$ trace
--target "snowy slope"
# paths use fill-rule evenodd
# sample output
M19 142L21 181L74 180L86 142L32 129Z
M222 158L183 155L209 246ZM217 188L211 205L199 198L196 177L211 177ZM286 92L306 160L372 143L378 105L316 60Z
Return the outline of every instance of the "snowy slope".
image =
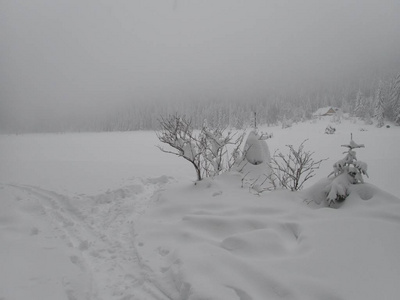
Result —
M277 127L264 129L275 136L267 141L271 154L277 149L284 151L286 144L298 145L307 138L306 149L314 150L316 159L330 157L301 193L265 192L260 195L241 187L241 175L232 173L194 185L195 171L183 160L160 152L155 146L158 142L153 132L57 134L0 136L0 299L101 299L364 299L399 299L400 266L398 256L400 245L400 200L392 195L400 195L397 173L400 168L400 127L377 128L347 121L333 125L338 129L334 135L323 134L330 119L326 119L299 124L284 130ZM368 163L370 176L366 184L354 186L351 194L339 210L309 204L313 184L331 172L333 163L343 157L340 145L348 143L351 131L357 142L365 144L365 148L357 150L358 158Z
M166 293L173 299L368 299L399 299L400 262L398 255L400 248L400 200L369 184L355 186L350 196L340 209L315 208L307 203L306 193L291 193L287 191L264 193L260 196L255 196L245 189L240 189L240 175L226 175L217 179L207 181L195 186L178 187L162 194L140 222L139 251L149 267L157 274L159 281L169 283Z

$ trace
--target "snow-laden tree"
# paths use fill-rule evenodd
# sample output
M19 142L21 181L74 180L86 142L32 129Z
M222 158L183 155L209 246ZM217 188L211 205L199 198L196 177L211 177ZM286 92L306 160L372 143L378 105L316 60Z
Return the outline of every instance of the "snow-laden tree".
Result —
M365 121L366 124L370 125L372 124L371 115L373 115L373 104L374 100L373 97L367 97L363 95L361 91L360 90L357 94L356 105L354 110L355 116L359 118L364 121Z
M292 120L287 118L286 115L287 114L283 115L282 122L282 129L285 129L291 127L293 125L293 121Z
M216 176L229 169L233 166L241 155L240 148L243 140L244 134L239 135L230 131L226 133L226 130L220 126L217 126L213 128L208 126L206 120L198 136L199 142L197 146L201 155L203 176L207 177ZM228 145L232 145L233 149L229 152Z
M157 136L160 141L170 146L171 150L158 146L161 151L181 157L190 162L193 166L196 172L196 176L198 181L202 180L203 178L217 175L229 169L235 164L237 159L241 156L240 149L244 134L239 134L229 131L226 133L225 128L219 127L210 128L205 121L200 130L195 131L190 120L184 116L174 114L165 118L161 118L159 122L161 129L157 132ZM231 149L228 149L229 144Z
M376 118L377 122L377 127L380 128L384 125L384 120L385 116L384 111L385 113L385 108L383 94L383 90L382 92L383 84L381 80L376 94L375 111L374 117Z
M373 121L371 115L369 111L367 111L364 116L363 119L366 125L372 125L373 123Z
M368 178L367 169L367 163L357 160L356 153L353 149L360 148L364 148L364 144L358 144L353 141L352 134L351 139L349 145L341 145L349 149L343 154L346 154L344 158L336 162L333 166L333 171L327 177L334 176L332 180L326 188L327 200L329 206L342 202L346 199L349 194L350 184L364 183L363 176L365 174Z
M275 102L268 105L266 109L267 109L266 116L266 122L268 126L277 124L279 119L280 109L279 110L279 105L276 100Z
M388 106L390 110L389 112L389 116L390 116L392 121L393 121L398 125L400 125L400 72L393 80L390 86L390 88L388 96Z
M365 109L364 105L365 105L364 101L364 97L360 89L357 93L356 99L355 100L354 115L357 117L362 117L363 113Z

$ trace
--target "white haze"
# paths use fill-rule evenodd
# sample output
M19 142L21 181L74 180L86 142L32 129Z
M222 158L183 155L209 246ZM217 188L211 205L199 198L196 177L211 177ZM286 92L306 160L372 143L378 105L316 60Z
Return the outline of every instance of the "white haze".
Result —
M45 119L49 122L57 122L64 118L80 118L101 116L109 110L128 101L144 101L148 99L164 101L183 99L190 101L217 99L250 99L266 97L270 91L310 89L327 85L340 85L344 82L361 80L366 76L378 77L388 72L397 72L400 65L400 0L337 0L333 1L239 0L95 0L32 0L28 1L0 0L0 127L12 123L31 123L38 119Z

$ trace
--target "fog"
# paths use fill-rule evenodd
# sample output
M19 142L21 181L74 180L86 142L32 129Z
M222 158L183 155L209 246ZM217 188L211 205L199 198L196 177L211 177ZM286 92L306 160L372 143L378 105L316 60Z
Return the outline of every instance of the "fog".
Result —
M0 0L0 125L32 122L36 119L45 119L52 123L63 118L80 118L100 116L112 108L127 102L152 100L167 101L179 99L194 101L217 99L246 99L267 97L271 91L309 89L327 85L340 86L343 82L361 80L366 76L377 77L399 70L400 62L400 1L396 0L311 0L299 1L277 0L87 0L32 0L28 1Z

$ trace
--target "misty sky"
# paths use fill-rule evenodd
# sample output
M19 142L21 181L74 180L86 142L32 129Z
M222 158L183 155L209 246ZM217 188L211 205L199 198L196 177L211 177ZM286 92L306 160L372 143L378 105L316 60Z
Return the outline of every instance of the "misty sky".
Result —
M278 0L51 0L0 0L0 119L5 120L28 120L50 116L54 118L70 114L95 114L126 101L153 99L185 99L196 101L203 99L233 98L242 99L264 97L271 90L284 88L313 87L330 82L353 80L370 72L383 73L400 65L400 0L306 0L300 1Z

